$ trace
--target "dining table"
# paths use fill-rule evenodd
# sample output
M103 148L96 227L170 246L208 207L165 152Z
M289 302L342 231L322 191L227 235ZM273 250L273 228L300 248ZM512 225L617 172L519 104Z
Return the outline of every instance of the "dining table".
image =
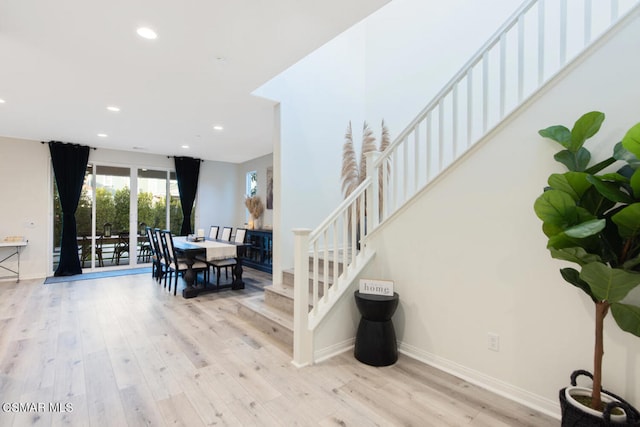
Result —
M174 246L179 255L183 256L188 267L183 277L187 286L182 291L183 298L193 298L203 293L210 292L215 292L221 289L228 289L237 290L244 289L244 282L242 278L243 271L242 264L242 257L246 248L249 244L226 241L207 238L191 239L187 236L177 236L173 238ZM197 256L198 260L209 262L224 259L234 258L236 262L232 269L232 283L213 286L209 283L205 283L201 286L195 285L196 275L192 268Z

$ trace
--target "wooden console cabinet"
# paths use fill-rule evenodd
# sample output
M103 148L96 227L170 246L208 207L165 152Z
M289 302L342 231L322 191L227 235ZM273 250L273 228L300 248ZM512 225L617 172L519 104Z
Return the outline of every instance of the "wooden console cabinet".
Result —
M248 229L246 233L245 242L251 245L246 252L245 255L242 259L242 264L245 266L257 269L265 272L272 273L272 248L273 250L272 234L272 230L250 230Z

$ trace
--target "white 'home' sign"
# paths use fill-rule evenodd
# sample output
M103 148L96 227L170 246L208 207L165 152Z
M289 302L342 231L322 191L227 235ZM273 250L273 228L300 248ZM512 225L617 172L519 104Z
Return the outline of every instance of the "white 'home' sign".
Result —
M363 294L371 294L387 296L393 296L394 292L394 282L386 280L360 279L359 284L359 292Z

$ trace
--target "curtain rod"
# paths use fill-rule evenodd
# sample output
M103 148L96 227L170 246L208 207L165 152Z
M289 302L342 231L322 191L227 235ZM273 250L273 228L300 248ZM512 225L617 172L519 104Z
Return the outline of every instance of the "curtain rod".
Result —
M195 160L199 160L200 162L204 162L204 160L202 159L198 159L187 156L169 156L168 154L167 158L191 158Z
M69 145L81 147L86 146L84 145L83 145L75 143L70 143L59 141L52 141L44 142L46 141L41 141L41 144L58 143L64 144L65 145ZM93 150L97 150L97 148L95 147L88 146L89 148Z

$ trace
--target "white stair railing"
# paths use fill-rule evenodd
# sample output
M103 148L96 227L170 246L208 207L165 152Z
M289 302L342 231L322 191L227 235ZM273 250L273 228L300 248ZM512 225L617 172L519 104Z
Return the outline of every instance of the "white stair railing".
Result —
M597 39L605 34L626 15L638 8L639 0L527 0L430 102L380 156L367 160L367 178L317 229L296 231L296 252L294 328L294 363L300 366L313 363L312 332L338 297L343 293L357 273L359 259L366 259L366 237L469 149ZM336 265L343 262L343 271L333 268L330 289L329 264ZM323 278L318 274L323 265ZM307 295L311 287L311 302Z

